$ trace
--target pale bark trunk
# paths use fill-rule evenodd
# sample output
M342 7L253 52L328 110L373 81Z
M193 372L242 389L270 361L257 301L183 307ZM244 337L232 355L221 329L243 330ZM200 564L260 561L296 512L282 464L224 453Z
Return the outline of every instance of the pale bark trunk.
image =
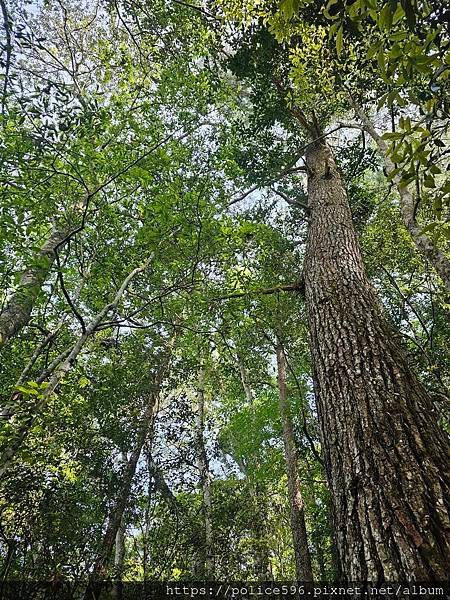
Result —
M200 485L202 496L202 503L204 523L204 534L203 538L204 542L203 554L201 559L204 578L211 579L213 575L214 564L213 557L212 509L211 478L204 437L205 419L205 373L202 366L199 376L197 395L196 419L197 447L197 464L200 476Z
M37 254L33 262L26 268L21 277L18 287L9 300L6 306L0 315L0 347L13 337L19 333L21 329L27 325L30 319L32 311L42 287L48 276L56 257L56 250L63 245L70 235L72 228L64 227L60 228L55 227Z
M432 266L443 281L448 292L450 292L450 259L436 245L426 234L422 233L423 228L417 223L415 215L415 201L413 196L407 186L402 185L400 174L396 174L392 177L392 181L396 184L400 199L400 205L403 222L406 228L410 234L418 251ZM376 130L374 126L362 108L355 103L353 103L356 112L364 127L376 144L380 155L384 162L386 171L389 175L393 173L396 167L389 155L388 151L388 147L386 143Z
M281 343L278 339L276 352L277 358L279 397L279 404L282 426L288 484L288 489L290 505L290 516L294 550L297 581L312 581L313 577L310 552L308 545L304 506L298 469L298 456L288 398L286 379L286 360Z
M243 361L241 356L238 354L238 363L241 381L244 391L246 399L250 407L253 403L253 393L249 381L248 372Z
M125 553L125 533L126 527L124 518L122 517L116 536L115 540L114 563L114 579L115 579L111 593L112 597L116 600L120 600L122 597L123 582L122 581Z
M305 286L315 386L328 479L333 500L336 543L344 578L357 581L446 580L448 576L450 549L448 535L450 529L449 512L448 441L440 428L431 398L409 367L395 332L388 322L366 276L345 190L330 148L317 140L307 149L308 193L311 212L304 269Z
M123 569L125 554L125 535L126 527L124 518L122 518L116 536L115 544L114 567L115 574L120 578L122 577Z
M122 515L115 539L114 560L114 579L115 579L112 590L112 597L116 600L120 600L122 597L122 589L123 585L122 581L125 555L125 536L126 528L125 515ZM126 453L121 453L121 462L125 467L128 461Z

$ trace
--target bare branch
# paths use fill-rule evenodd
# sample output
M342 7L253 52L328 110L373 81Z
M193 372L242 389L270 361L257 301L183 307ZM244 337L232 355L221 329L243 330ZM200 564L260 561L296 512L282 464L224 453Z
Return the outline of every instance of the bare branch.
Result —
M301 278L299 281L293 284L282 284L274 287L258 289L254 290L250 290L243 292L234 293L226 295L219 297L213 298L213 301L219 301L237 298L241 298L249 296L260 295L268 295L284 291L292 291L296 292L303 293L304 287L303 279Z

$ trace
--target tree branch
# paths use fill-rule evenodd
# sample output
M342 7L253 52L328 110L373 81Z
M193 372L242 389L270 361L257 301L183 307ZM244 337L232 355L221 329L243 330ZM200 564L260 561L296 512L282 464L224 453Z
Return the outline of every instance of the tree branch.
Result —
M273 192L281 197L289 204L293 206L296 206L304 209L307 214L311 213L310 212L310 207L306 204L299 200L296 200L291 198L281 190L271 187L273 188L270 188Z
M234 293L211 299L214 301L219 301L256 295L268 295L279 292L284 291L293 291L298 292L302 294L304 290L304 286L303 277L299 281L293 284L282 284L274 287L251 290L243 292Z

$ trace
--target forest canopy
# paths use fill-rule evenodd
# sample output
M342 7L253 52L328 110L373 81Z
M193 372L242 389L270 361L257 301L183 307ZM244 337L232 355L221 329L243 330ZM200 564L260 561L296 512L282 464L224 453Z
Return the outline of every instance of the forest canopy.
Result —
M413 0L92 0L0 0L0 219L0 590L13 583L15 597L38 598L40 583L54 588L66 581L69 598L121 597L126 583L178 581L447 582L450 550L448 408L449 404L450 180L450 59L449 10L440 2Z

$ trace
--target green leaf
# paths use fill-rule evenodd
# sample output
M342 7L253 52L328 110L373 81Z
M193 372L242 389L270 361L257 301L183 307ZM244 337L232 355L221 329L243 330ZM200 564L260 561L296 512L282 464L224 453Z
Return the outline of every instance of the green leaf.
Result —
M377 53L379 49L379 45L378 44L374 44L369 47L369 48L366 55L368 60L371 60Z
M389 31L392 26L392 21L393 15L389 4L385 4L379 15L378 20L378 25L381 30L385 30Z
M78 381L78 383L79 387L83 389L83 388L87 387L90 383L90 381L89 379L85 377L81 377Z
M323 10L323 13L326 18L330 20L334 20L338 18L338 14L332 15L330 13L330 8L334 6L336 4L338 4L339 0L329 0L329 1L326 6Z
M396 24L404 17L405 13L401 5L399 4L393 16L393 22L394 26Z
M433 209L439 219L441 218L442 214L443 206L442 197L438 195L434 198L433 203Z
M343 25L341 24L337 32L336 37L336 48L338 56L340 56L342 52L343 48Z
M377 56L377 60L380 71L380 74L385 74L386 70L386 65L384 51L383 47L380 47Z

